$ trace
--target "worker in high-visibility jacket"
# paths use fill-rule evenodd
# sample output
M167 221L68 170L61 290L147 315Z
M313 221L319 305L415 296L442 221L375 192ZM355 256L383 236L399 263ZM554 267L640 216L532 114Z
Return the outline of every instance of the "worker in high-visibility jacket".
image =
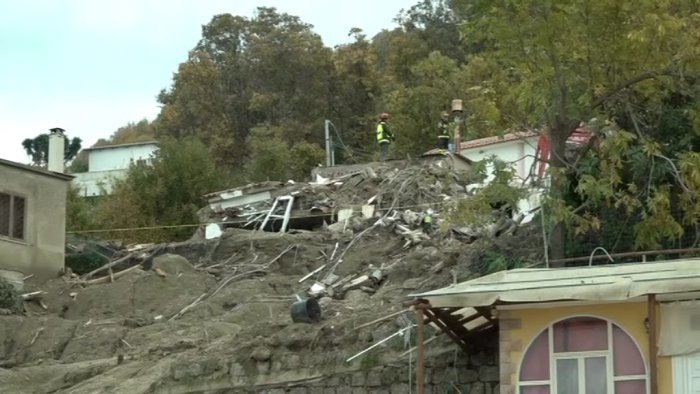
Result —
M441 114L441 118L438 124L438 148L441 149L448 150L451 142L452 136L449 118L449 113L444 110Z
M389 113L382 113L380 116L380 120L377 125L376 132L376 136L380 149L380 161L386 161L388 157L389 151L389 146L392 141L394 141L394 136L391 132L388 125Z

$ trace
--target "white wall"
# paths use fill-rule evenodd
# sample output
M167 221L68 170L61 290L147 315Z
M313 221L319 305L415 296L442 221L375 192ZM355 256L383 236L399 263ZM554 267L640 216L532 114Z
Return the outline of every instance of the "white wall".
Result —
M107 195L111 193L114 180L123 178L127 175L127 170L121 170L103 171L79 173L71 174L75 176L73 182L79 189L82 196L87 197L99 196L103 194L102 192L103 188Z
M511 164L515 170L516 176L515 182L519 187L524 179L528 179L527 185L533 180L533 177L527 178L532 170L535 178L537 174L537 167L533 168L537 147L538 137L529 137L529 138L510 141L479 147L464 149L461 151L462 155L474 161L478 161L489 158L491 156L495 156L500 160ZM533 188L527 196L518 203L517 211L525 215L522 223L526 223L532 220L534 214L532 211L539 208L543 190L539 188ZM470 185L467 189L474 190L478 189L489 183L493 178L493 164L487 165L487 179L479 185Z
M529 137L529 138L510 141L479 147L464 149L461 151L462 155L474 161L479 161L491 156L495 156L502 161L512 163L516 172L516 176L521 180L526 179L535 161L535 156L537 148L538 137ZM491 173L493 168L491 165L488 169L489 177L487 181L492 179Z
M154 152L158 149L157 145L153 144L141 145L101 149L93 150L89 151L89 172L119 170L128 169L131 163L140 160L145 160L151 157Z

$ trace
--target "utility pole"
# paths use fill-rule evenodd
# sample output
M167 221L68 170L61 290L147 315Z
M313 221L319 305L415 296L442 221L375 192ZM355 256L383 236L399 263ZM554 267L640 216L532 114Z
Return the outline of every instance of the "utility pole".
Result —
M326 119L325 122L325 134L326 166L329 167L334 166L335 162L334 151L330 131L331 121Z

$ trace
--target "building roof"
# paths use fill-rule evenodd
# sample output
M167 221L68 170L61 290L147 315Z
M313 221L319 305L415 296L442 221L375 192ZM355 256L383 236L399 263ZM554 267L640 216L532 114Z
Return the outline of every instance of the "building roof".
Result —
M0 159L0 165L2 165L30 172L46 176L57 178L62 180L71 181L74 177L70 175L46 170L42 168L23 164L7 160Z
M453 153L443 149L436 148L426 152L421 155L421 157L436 157L441 156L449 158L454 158L464 162L472 166L473 161L466 157L458 153Z
M410 297L427 300L434 307L477 307L513 303L533 303L563 301L625 301L651 294L659 295L700 291L700 258L649 263L640 263L552 269L518 269L503 271L440 289L423 293L411 294Z
M285 184L278 181L262 181L264 182L253 183L245 185L240 187L228 189L220 191L212 192L204 195L203 197L209 199L219 199L224 198L223 195L230 194L241 194L239 195L247 194L260 193L260 192L277 190Z
M460 146L461 150L469 149L503 143L526 138L538 136L538 133L531 131L508 133L501 136L495 136L477 139L461 142Z
M129 147L147 145L158 145L159 143L154 140L151 141L146 141L129 143L110 145L95 146L83 149L85 151L90 151L121 148Z

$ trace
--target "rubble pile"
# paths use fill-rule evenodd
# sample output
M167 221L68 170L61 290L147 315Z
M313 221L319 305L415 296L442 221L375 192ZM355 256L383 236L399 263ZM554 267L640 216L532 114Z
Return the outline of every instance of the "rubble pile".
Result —
M434 163L415 163L401 167L391 166L384 163L370 163L366 167L332 178L325 178L318 174L313 182L298 183L291 181L286 183L274 182L264 182L243 187L209 194L210 204L198 213L203 222L220 223L227 227L274 230L279 228L265 224L265 218L275 206L274 215L283 216L286 207L282 204L274 205L279 198L289 198L293 201L290 215L291 228L313 230L328 224L343 221L342 211L350 209L361 213L367 218L384 214L389 211L409 209L419 211L440 207L451 199L467 197L466 187L470 180L470 173L456 171L440 162Z
M319 177L312 183L264 183L210 195L210 205L200 212L210 223L187 242L126 247L110 256L110 263L82 275L67 271L62 277L43 283L25 282L25 292L41 292L40 298L24 300L24 316L0 316L0 384L3 393L72 393L119 392L218 393L307 392L305 387L322 387L336 393L349 386L383 388L400 392L410 374L411 334L416 318L402 303L409 292L440 287L478 275L476 265L493 240L466 244L450 231L440 231L444 202L465 196L469 176L436 164L394 166L384 163L331 179ZM446 364L435 362L434 390L449 384L470 384L491 392L497 383L493 377L494 356L463 363L453 362L452 367L469 368L469 382L452 381L454 374L439 374ZM502 250L517 249L523 260L538 261L540 249L534 231L524 231L497 239ZM277 212L275 222L289 221L289 227L262 225L278 197L294 196L294 213ZM455 351L455 346L435 329L429 328L428 336L437 336L430 346L429 356ZM309 217L323 219L309 225Z

